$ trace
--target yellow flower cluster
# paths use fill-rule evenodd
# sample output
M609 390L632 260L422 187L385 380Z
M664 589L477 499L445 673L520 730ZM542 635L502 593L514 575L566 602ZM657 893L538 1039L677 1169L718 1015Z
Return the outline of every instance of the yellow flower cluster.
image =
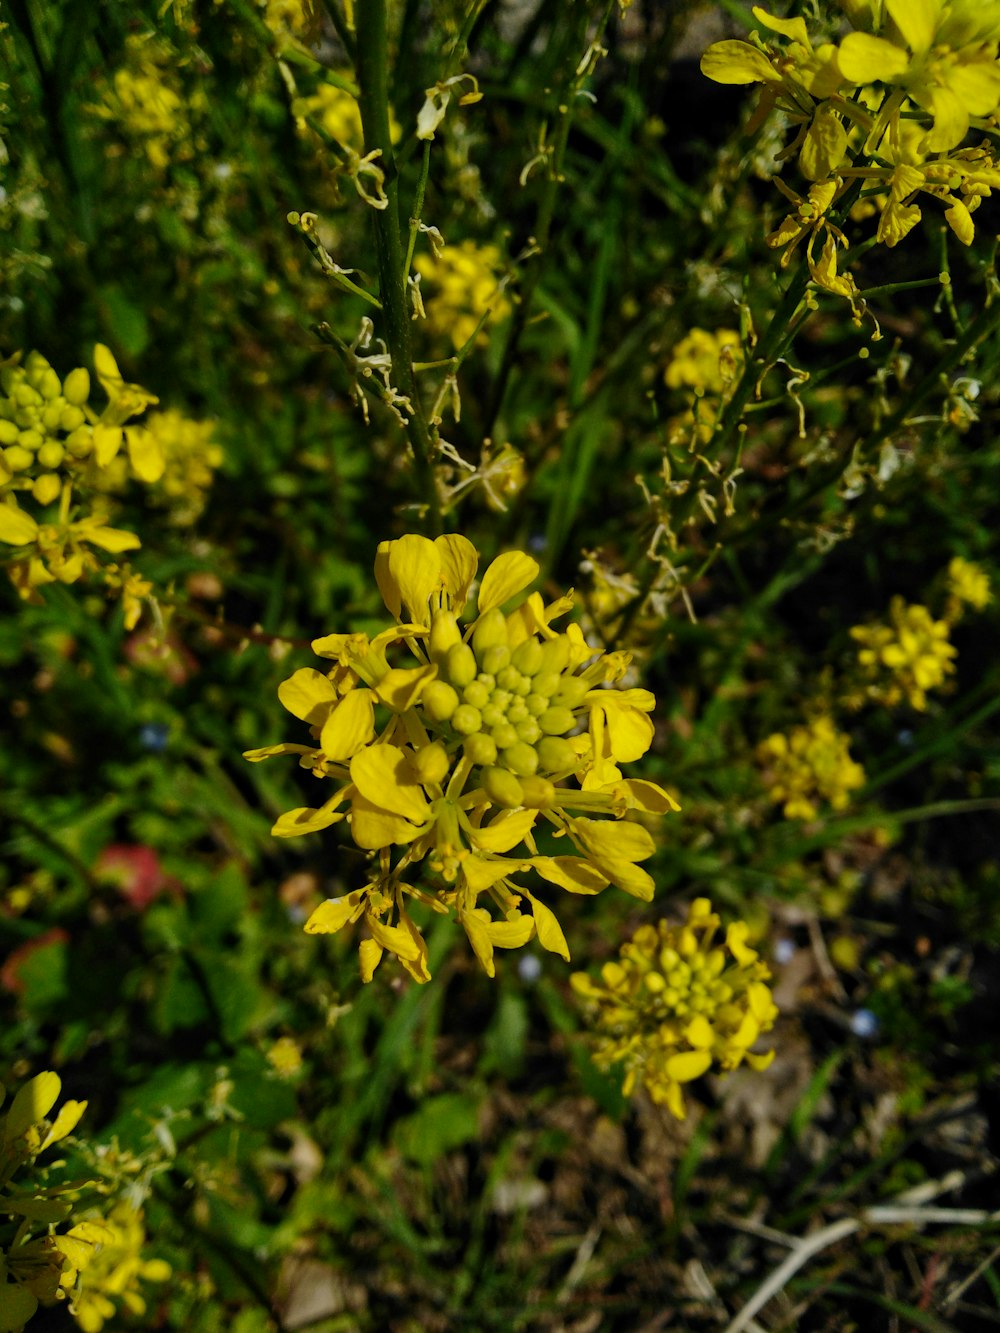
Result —
M838 811L848 806L851 792L865 784L864 769L849 756L849 737L838 731L831 716L824 715L816 718L806 725L793 728L788 734L776 733L766 738L757 748L757 758L764 770L766 784L770 798L783 806L783 815L789 819L812 819L822 803Z
M329 82L322 82L313 95L294 99L292 108L299 134L306 134L311 120L328 137L357 155L363 153L364 139L360 108L356 97L342 87ZM401 139L402 129L390 108L389 119L391 141L395 144ZM338 76L349 83L353 77L351 71L340 71Z
M721 922L707 898L692 902L685 925L674 928L664 921L641 927L620 950L620 960L604 964L598 984L585 973L572 974L571 985L581 998L595 1033L595 1063L605 1069L622 1064L625 1069L624 1092L629 1095L642 1084L655 1102L666 1105L678 1120L686 1117L683 1086L707 1072L714 1064L729 1072L745 1061L757 1070L766 1069L775 1053L755 1054L749 1049L773 1026L778 1013L767 984L771 974L747 942L748 925L737 921L727 927L724 942L716 942Z
M437 337L450 339L457 352L473 337L480 320L488 309L490 321L502 321L510 312L510 303L500 287L497 275L502 267L502 256L498 247L491 244L480 246L469 239L456 246L445 246L440 255L420 254L414 259L414 267L421 278L431 284L432 293L427 303L427 319L431 330Z
M804 199L785 189L796 209L767 240L787 256L804 236L813 281L855 302L858 294L850 275L838 272L837 250L848 245L842 232L828 220L827 213L855 181L879 204L878 241L893 247L921 220L920 194L938 200L950 228L964 245L974 237L973 211L1000 183L1000 161L990 141L962 146L970 128L989 129L1000 104L1000 2L994 0L848 0L843 6L853 29L838 42L812 43L804 18L780 19L756 6L754 18L778 38L718 42L708 48L702 59L702 71L721 84L763 84L760 103L751 128L756 129L773 109L783 112L798 134L782 157L798 152L799 170L812 185ZM823 236L820 254L812 247Z
M157 171L164 171L176 149L190 139L191 133L189 113L191 102L178 91L175 78L165 67L168 62L168 52L147 36L133 35L127 39L125 64L116 71L99 104L90 108L98 117L115 122L125 136L140 142L151 164Z
M142 1213L134 1209L125 1201L115 1206L103 1224L104 1232L101 1247L81 1274L71 1308L77 1323L84 1333L100 1333L106 1322L114 1318L122 1306L130 1315L141 1316L146 1312L146 1303L141 1292L141 1282L163 1282L171 1276L171 1266L161 1259L143 1259L146 1237Z
M73 497L100 488L106 473L125 444L131 469L142 481L153 482L163 476L164 458L158 441L147 430L123 424L158 400L143 388L124 382L111 352L99 343L95 349L95 370L109 402L99 416L89 405L90 375L84 367L73 370L61 381L46 359L36 352L10 359L0 371L0 537L0 542L19 549L17 556L7 563L8 573L23 597L31 596L35 588L56 581L71 583L101 567L92 547L116 554L140 547L138 536L107 525L105 512L81 513ZM150 588L126 570L123 576L140 596ZM39 506L37 514L22 506L26 502ZM44 512L58 501L57 511Z
M627 669L629 654L596 652L573 623L560 633L552 624L571 608L570 596L546 606L540 594L523 595L540 571L536 561L521 551L506 552L491 563L479 583L475 614L462 625L479 558L467 538L452 533L432 541L416 534L379 544L375 578L395 624L370 640L364 633L328 635L313 642L313 651L335 663L329 673L302 667L278 689L283 706L310 726L313 743L271 745L245 754L253 762L279 754L296 754L302 767L336 786L322 807L294 809L276 821L275 836L296 836L346 821L356 845L374 854L368 884L319 906L305 926L312 933L329 933L363 920L369 935L360 945L362 977L369 981L385 950L395 955L417 981L429 979L426 942L407 908L407 899L459 919L483 967L492 977L494 948L517 948L536 935L543 948L570 957L558 920L543 898L514 881L524 871L571 893L592 895L612 883L645 901L653 897L653 878L637 864L651 856L655 843L641 823L620 822L629 810L658 815L679 808L669 794L652 782L624 778L618 765L645 755L653 738L653 696L643 689L611 689ZM571 854L541 854L535 838L543 830L567 841ZM386 653L396 645L405 646L417 665L392 666Z
M48 1071L35 1076L18 1091L5 1115L0 1118L0 1214L9 1220L12 1230L0 1247L0 1329L15 1333L35 1314L39 1305L64 1300L109 1234L105 1223L99 1220L81 1221L62 1234L51 1229L71 1216L75 1191L73 1184L49 1186L42 1182L26 1183L14 1179L24 1168L33 1166L37 1157L74 1130L88 1103L68 1100L51 1121L48 1117L59 1097L62 1083L56 1073ZM0 1085L0 1106L6 1095Z
M689 443L693 431L698 442L705 443L710 438L721 407L729 397L742 369L744 360L739 333L734 330L722 329L713 332L694 327L674 348L664 374L664 380L668 388L684 391L687 411L669 421L670 443Z
M224 458L222 447L213 439L215 427L214 422L189 419L176 410L149 413L141 425L128 428L129 449L127 454L119 454L98 479L101 487L110 491L122 490L130 476L148 484L155 484L157 497L168 505L174 522L185 524L193 522L201 512L214 479L214 475ZM136 469L135 459L140 459L141 472Z
M317 6L314 0L262 0L263 20L270 30L278 37L284 37L290 34L296 37L308 38L317 25Z
M985 609L992 599L989 577L978 565L957 556L950 561L947 570L947 580L949 603L945 618L952 623L960 619L966 606L978 611Z
M957 652L949 640L950 624L946 619L935 621L926 606L906 603L902 597L896 595L890 603L888 623L852 627L850 634L861 646L858 655L858 663L864 675L866 698L892 708L904 699L916 710L923 711L927 708L927 691L941 687L955 668L952 660Z

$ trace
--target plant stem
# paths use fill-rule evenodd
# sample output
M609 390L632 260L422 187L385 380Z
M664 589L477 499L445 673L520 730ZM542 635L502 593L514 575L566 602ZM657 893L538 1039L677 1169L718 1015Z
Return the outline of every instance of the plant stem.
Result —
M390 354L396 388L413 406L406 430L413 454L417 482L429 514L428 526L435 534L441 530L440 506L432 464L434 443L417 389L410 353L409 320L406 305L406 282L399 216L398 174L393 154L389 124L387 15L386 0L366 0L357 9L357 73L360 90L359 101L367 153L378 151L385 176L384 185L387 207L372 210L380 296L383 307L385 339Z

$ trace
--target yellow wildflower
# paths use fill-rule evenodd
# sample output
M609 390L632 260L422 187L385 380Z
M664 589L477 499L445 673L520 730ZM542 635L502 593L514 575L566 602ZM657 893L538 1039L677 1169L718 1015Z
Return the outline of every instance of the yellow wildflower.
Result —
M598 984L585 973L574 973L570 983L582 1000L594 1031L594 1061L602 1068L625 1065L624 1091L628 1096L641 1084L655 1102L666 1105L676 1118L685 1119L683 1085L705 1074L714 1063L727 1072L745 1061L759 1071L769 1066L775 1053L755 1054L750 1050L761 1034L771 1029L778 1014L767 984L770 973L755 951L747 946L748 926L736 921L726 929L724 944L715 942L721 922L705 897L692 902L685 925L673 928L665 921L641 927L620 950L620 960L604 964Z
M303 1060L301 1048L293 1038L286 1036L277 1039L269 1048L266 1053L269 1062L277 1073L282 1077L290 1077L298 1072L302 1068Z
M142 1213L123 1201L115 1207L103 1224L105 1231L100 1248L80 1275L78 1287L71 1299L70 1309L83 1333L97 1333L124 1308L130 1315L140 1316L146 1312L146 1303L141 1290L142 1282L162 1282L171 1276L171 1267L162 1259L143 1259L146 1237Z
M848 737L837 730L832 718L824 715L816 718L806 725L793 728L789 734L774 733L757 748L757 758L765 770L765 780L771 800L783 804L783 813L787 819L811 819L817 814L820 804L828 804L837 811L848 806L851 792L864 784L865 775L861 766L850 758Z
M935 621L925 606L909 604L897 595L890 603L889 623L853 627L849 633L861 646L857 660L865 675L867 697L892 708L904 698L915 710L924 711L927 705L926 693L943 685L948 674L953 673L956 650L949 640L950 625L947 620Z
M510 313L511 306L500 285L497 275L503 264L499 247L490 244L479 246L471 240L465 240L459 246L445 246L439 256L420 254L414 259L414 267L421 278L432 285L432 293L427 303L428 324L435 335L449 339L457 351L472 337L482 316L488 311L490 321L501 321Z
M577 625L558 633L551 624L573 604L568 596L546 606L539 594L523 595L540 568L525 552L507 552L492 562L479 583L476 614L464 628L460 623L477 570L478 554L466 538L452 534L434 540L412 535L379 545L374 572L384 601L397 623L371 640L365 634L333 634L313 641L314 651L336 663L328 674L302 667L278 689L283 705L311 727L312 744L278 744L246 753L252 762L288 752L317 777L332 778L337 789L321 807L291 810L274 825L275 836L297 836L347 820L355 844L374 854L369 884L319 906L305 926L311 932L330 933L363 919L370 936L361 945L362 974L368 981L386 949L418 980L428 980L425 941L406 908L407 898L458 918L485 970L492 976L494 947L516 948L536 934L543 947L569 958L567 943L551 910L540 897L514 883L513 876L531 868L548 883L576 893L593 894L612 883L645 900L652 896L654 882L638 863L653 854L653 839L642 825L619 822L629 809L659 815L678 806L656 783L625 779L618 765L640 758L651 744L653 696L646 690L602 688L621 680L629 655L605 654L588 647ZM538 821L572 845L573 855L541 856L534 837ZM417 665L392 666L387 652L404 644ZM422 861L428 890L408 882ZM520 599L506 615L501 608Z
M356 154L364 152L364 135L358 98L338 83L324 82L319 84L314 94L294 99L293 108L299 133L307 133L310 121L320 128L325 135ZM389 118L390 136L393 144L397 143L403 134L398 121L390 108ZM338 71L337 76L345 83L353 82L351 71Z
M190 139L189 100L185 100L178 88L176 76L170 65L172 53L152 37L132 34L126 41L125 63L115 73L100 102L89 109L101 118L115 122L123 134L141 144L151 165L158 171L166 170L173 153Z
M693 327L689 334L676 344L664 374L664 380L669 388L690 388L698 394L722 396L738 376L743 364L743 358L740 337L736 330L722 329L712 332Z
M989 577L981 567L956 555L950 562L947 569L949 600L949 606L946 618L953 623L960 618L966 605L976 610L983 610L992 599Z

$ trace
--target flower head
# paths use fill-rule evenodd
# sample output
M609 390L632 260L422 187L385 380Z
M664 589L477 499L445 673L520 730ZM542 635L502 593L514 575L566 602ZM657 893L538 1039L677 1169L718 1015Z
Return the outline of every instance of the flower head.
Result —
M78 1286L71 1300L71 1308L77 1323L85 1333L99 1333L107 1321L115 1318L120 1306L136 1317L145 1313L146 1304L142 1291L142 1283L165 1281L171 1274L170 1266L164 1260L143 1258L146 1236L141 1213L124 1201L117 1205L103 1222L104 1232L100 1248L80 1275Z
M500 249L494 245L478 245L469 239L458 245L444 246L439 255L423 254L415 256L414 267L421 278L432 285L427 304L428 325L436 335L448 338L457 351L472 337L480 320L487 311L491 320L503 320L510 312L510 302L504 294L497 276L502 264Z
M978 611L984 609L992 599L989 577L981 567L956 555L950 562L947 569L948 590L950 599L948 619L954 621L960 618L966 606Z
M703 1075L715 1064L728 1072L745 1060L755 1069L766 1069L775 1053L755 1054L750 1049L761 1034L771 1029L778 1014L768 987L769 971L746 941L749 928L742 921L730 924L722 941L716 940L721 923L707 898L692 902L685 925L674 928L665 921L641 927L620 950L620 960L604 964L599 983L585 973L574 973L570 982L582 1001L594 1033L594 1061L605 1070L619 1064L625 1067L624 1092L629 1096L641 1083L657 1103L665 1104L678 1119L685 1118L683 1085Z
M888 623L852 627L850 634L861 646L858 653L858 663L864 673L868 698L892 708L904 698L915 710L924 711L927 706L927 692L942 686L954 669L953 659L957 652L949 640L950 626L947 620L935 621L925 606L906 603L902 597L896 596L891 600Z
M851 792L864 784L865 776L862 766L852 760L849 753L849 738L837 730L832 717L820 715L805 726L794 727L789 734L775 733L762 742L757 751L757 757L765 772L765 780L770 798L783 806L783 813L787 819L814 819L822 802L836 810L845 809Z
M319 906L305 929L326 934L363 919L370 936L361 946L362 972L367 980L386 949L396 955L415 979L427 980L426 945L406 906L407 899L457 916L490 976L495 947L519 947L536 933L542 946L569 958L565 937L544 898L515 883L514 877L531 869L548 884L580 894L597 893L611 882L644 900L652 897L653 881L639 864L655 850L651 835L640 824L619 822L629 809L657 815L678 807L655 783L623 778L619 765L642 757L651 743L653 696L643 689L605 689L621 679L629 656L592 650L574 624L561 633L552 626L572 605L568 596L546 606L539 594L523 595L538 573L538 564L524 552L507 552L492 562L479 583L475 613L462 625L478 563L475 547L455 533L433 540L413 535L379 545L375 577L395 625L370 640L365 634L333 634L313 641L315 651L335 664L327 673L303 667L279 688L279 698L310 729L313 743L273 745L246 754L254 762L280 753L296 753L302 767L336 786L323 806L291 810L274 824L275 836L296 836L346 821L356 844L374 855L369 884ZM535 831L546 827L574 850L569 855L540 855ZM398 666L389 657L401 646L410 652L413 666Z

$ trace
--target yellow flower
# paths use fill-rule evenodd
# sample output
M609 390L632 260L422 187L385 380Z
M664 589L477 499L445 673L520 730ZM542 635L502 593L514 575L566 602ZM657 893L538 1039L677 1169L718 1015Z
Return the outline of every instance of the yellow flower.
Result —
M848 806L851 792L864 784L865 776L863 768L849 757L849 737L837 731L831 716L819 716L805 726L794 727L788 735L781 733L772 734L757 748L757 757L765 772L765 780L771 800L782 804L785 817L789 819L812 819L818 812L820 803L828 804L837 811Z
M223 461L223 449L213 440L214 422L201 422L184 417L180 412L169 410L150 414L142 425L125 427L131 471L140 481L157 487L157 491L171 504L173 522L191 523L202 510L216 471Z
M100 567L89 545L115 553L137 548L142 544L136 534L107 526L102 515L94 514L71 520L62 512L56 522L40 524L10 498L7 503L0 502L0 542L26 549L21 557L7 565L8 573L22 597L28 598L35 588L56 581L72 583ZM67 487L64 498L70 495Z
M161 1259L143 1259L146 1236L141 1213L124 1201L117 1205L103 1222L104 1233L100 1248L80 1274L78 1287L71 1299L70 1308L83 1333L99 1333L107 1321L114 1318L121 1306L131 1315L140 1316L146 1312L146 1303L141 1290L142 1282L163 1282L171 1275L171 1267Z
M165 68L176 56L150 36L132 35L127 39L125 64L115 72L110 85L103 90L101 102L87 109L101 118L115 122L124 135L141 143L151 165L158 171L166 170L176 149L187 145L191 132L188 110L192 102L186 102L176 87L176 76L172 68Z
M941 687L949 674L953 673L956 650L949 640L950 625L947 620L935 621L925 606L906 604L902 597L895 596L890 603L889 623L853 627L849 633L861 645L857 661L865 674L868 699L893 707L905 698L913 709L924 711L927 705L927 691Z
M475 615L464 628L460 623L477 570L478 554L465 538L453 533L432 541L415 534L379 545L375 576L395 625L370 640L364 634L334 634L313 641L314 651L336 663L328 674L302 667L278 691L284 706L309 725L313 744L280 744L246 753L252 761L290 752L316 777L333 779L335 791L321 807L290 810L273 826L275 836L297 836L347 820L355 844L374 854L369 884L318 907L305 929L326 934L363 920L371 937L361 945L362 974L367 981L386 949L419 981L428 979L425 941L405 906L408 898L458 918L484 968L492 976L494 947L519 947L536 933L542 946L568 958L568 945L545 901L514 882L514 876L533 869L546 883L588 895L613 883L644 900L652 897L653 881L638 864L653 854L653 839L642 825L619 822L630 809L658 815L678 807L655 783L626 779L617 765L639 759L651 745L653 696L644 690L602 688L621 680L629 655L595 652L574 624L558 633L551 624L572 605L567 596L546 607L539 593L523 596L539 567L525 552L506 552L491 563L479 584ZM571 855L541 855L534 837L539 821L574 848ZM415 666L393 666L388 654L395 645L406 645ZM426 861L426 889L408 881Z
M745 1061L758 1070L768 1067L775 1053L755 1054L750 1050L761 1034L771 1029L778 1014L768 987L769 970L747 944L748 926L741 921L730 924L723 943L715 943L720 921L707 898L692 902L685 925L673 928L665 921L641 927L620 950L620 960L603 965L599 984L586 973L574 973L570 982L581 999L594 1032L594 1061L605 1070L619 1064L625 1067L624 1092L629 1095L642 1084L656 1103L665 1104L678 1119L685 1119L683 1085L703 1075L715 1064L727 1072Z
M427 322L435 336L450 339L456 350L460 350L472 336L481 318L488 310L490 321L503 320L510 312L510 302L502 292L497 275L502 266L502 255L496 245L477 246L472 240L465 240L459 246L445 246L439 256L420 254L414 259L414 267L421 278L433 286L427 302Z
M950 596L950 601L947 619L953 622L960 618L966 605L976 610L983 610L992 599L989 577L981 567L956 555L950 562L947 569L948 589Z
M267 1051L267 1059L277 1073L282 1077L290 1077L298 1072L302 1068L303 1060L301 1048L293 1038L286 1036L276 1040Z
M1000 34L1000 5L994 0L883 0L887 21L881 35L855 31L842 40L836 60L845 82L855 86L884 82L898 89L880 113L881 124L899 116L907 96L932 118L932 128L923 136L922 147L925 152L947 152L959 145L967 134L971 118L991 116L1000 104L1000 64L997 57Z
M669 388L689 388L700 394L722 396L739 375L743 364L740 336L736 330L722 329L711 332L698 328L692 328L689 334L672 348L670 361L664 373L664 380Z

